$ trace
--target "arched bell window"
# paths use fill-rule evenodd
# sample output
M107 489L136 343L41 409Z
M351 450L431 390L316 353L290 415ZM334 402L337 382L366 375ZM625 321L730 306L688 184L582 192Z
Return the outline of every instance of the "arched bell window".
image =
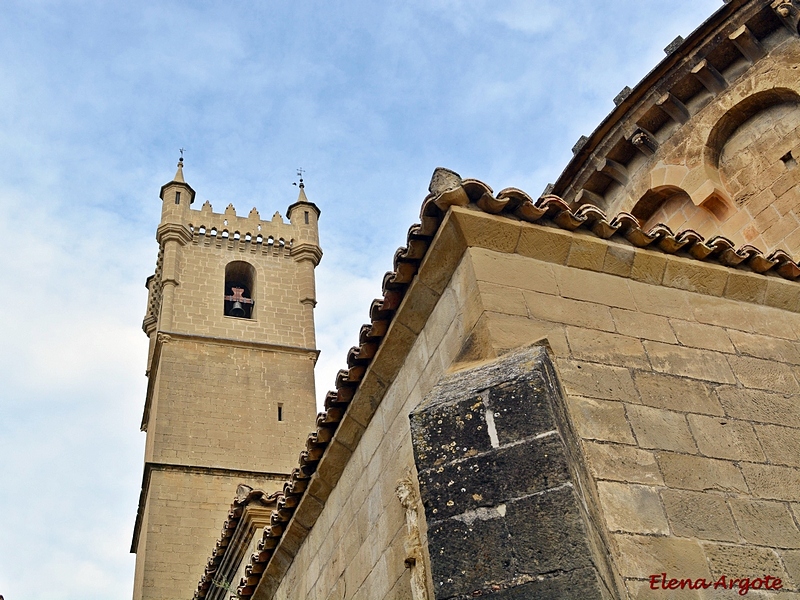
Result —
M243 261L234 261L227 265L225 271L224 304L224 315L240 318L252 318L255 300L254 296L255 270L253 266Z

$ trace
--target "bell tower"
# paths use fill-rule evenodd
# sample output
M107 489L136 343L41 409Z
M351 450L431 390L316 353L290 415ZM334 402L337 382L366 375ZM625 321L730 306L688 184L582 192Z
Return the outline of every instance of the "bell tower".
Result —
M316 410L313 371L317 356L314 328L315 284L314 271L322 256L318 236L319 209L307 199L301 178L298 198L287 210L288 223L277 212L266 222L254 207L246 216L238 216L232 203L221 213L214 213L208 201L198 210L192 208L196 192L184 181L182 157L174 179L161 188L162 213L156 236L159 249L155 272L146 282L149 294L143 329L150 339L146 373L148 383L141 429L147 434L143 479L131 550L137 555L133 600L191 599L239 483L270 492L278 490L297 463L298 456L313 425Z

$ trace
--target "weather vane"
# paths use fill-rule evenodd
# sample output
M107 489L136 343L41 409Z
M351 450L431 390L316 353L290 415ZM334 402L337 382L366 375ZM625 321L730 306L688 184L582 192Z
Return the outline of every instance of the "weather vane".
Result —
M303 175L305 173L305 169L301 168L297 168L297 175L299 178L299 186L300 188L304 188L304 184ZM296 186L298 185L296 182L292 184Z

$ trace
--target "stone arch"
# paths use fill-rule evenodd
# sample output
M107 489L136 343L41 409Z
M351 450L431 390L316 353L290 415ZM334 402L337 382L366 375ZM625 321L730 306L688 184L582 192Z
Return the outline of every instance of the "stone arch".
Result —
M687 196L685 191L676 186L670 185L665 185L647 191L637 202L631 210L631 214L636 217L643 226L648 223L660 208L669 200L677 195Z
M744 203L748 194L737 199L732 191L738 191L745 186L737 184L732 190L726 177L720 175L720 159L726 145L741 127L745 126L761 114L776 106L785 105L800 106L800 93L787 87L776 87L758 91L747 96L728 108L710 128L701 151L702 155L698 165L691 169L680 182L674 181L668 183L679 184L684 189L696 206L702 206L722 220L736 210L736 206Z
M704 150L704 162L715 168L719 167L720 156L726 143L736 131L740 127L763 111L780 104L800 104L800 94L793 89L779 87L760 91L748 96L726 111L712 128L707 138Z
M246 261L236 260L228 263L225 268L224 297L224 315L241 318L252 318L255 300L256 278L256 268Z

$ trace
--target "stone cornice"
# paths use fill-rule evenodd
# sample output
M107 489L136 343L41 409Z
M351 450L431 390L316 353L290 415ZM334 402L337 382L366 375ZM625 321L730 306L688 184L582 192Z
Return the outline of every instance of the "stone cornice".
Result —
M149 488L151 477L153 471L167 471L221 476L255 478L271 478L277 480L285 479L288 475L280 473L252 471L219 467L210 467L165 463L146 462L144 468L142 482L130 552L135 554L140 534L146 499Z
M313 209L316 213L318 218L321 214L321 210L314 203L310 202L296 202L292 204L287 208L287 216L291 217L290 216L293 210L298 207L308 207Z
M323 254L321 249L317 245L308 243L297 243L291 249L291 256L295 261L309 260L313 263L315 267L319 264Z
M156 239L160 245L162 245L169 241L176 241L181 245L186 245L191 241L193 236L191 231L188 226L182 224L172 223L163 223L157 228Z
M685 39L678 39L666 49L668 55L633 88L626 88L615 100L616 106L588 137L582 136L573 149L574 155L549 191L560 196L570 203L602 204L596 197L602 197L593 181L601 173L617 182L626 176L626 164L615 164L625 154L638 155L638 150L649 155L653 150L652 144L664 144L676 129L669 128L670 123L681 125L706 103L695 103L694 99L709 94L715 96L723 92L748 70L736 66L742 61L752 64L764 57L768 38L777 32L784 39L797 36L797 31L789 33L775 16L780 6L789 6L794 12L796 0L779 0L771 4L762 0L730 0ZM688 98L686 90L695 84L697 90ZM665 135L656 135L666 124Z
M190 195L190 204L194 202L195 196L196 194L194 189L186 183L173 180L163 185L160 190L160 197L163 202L164 198L164 194L167 189L171 187L180 187L188 191Z

